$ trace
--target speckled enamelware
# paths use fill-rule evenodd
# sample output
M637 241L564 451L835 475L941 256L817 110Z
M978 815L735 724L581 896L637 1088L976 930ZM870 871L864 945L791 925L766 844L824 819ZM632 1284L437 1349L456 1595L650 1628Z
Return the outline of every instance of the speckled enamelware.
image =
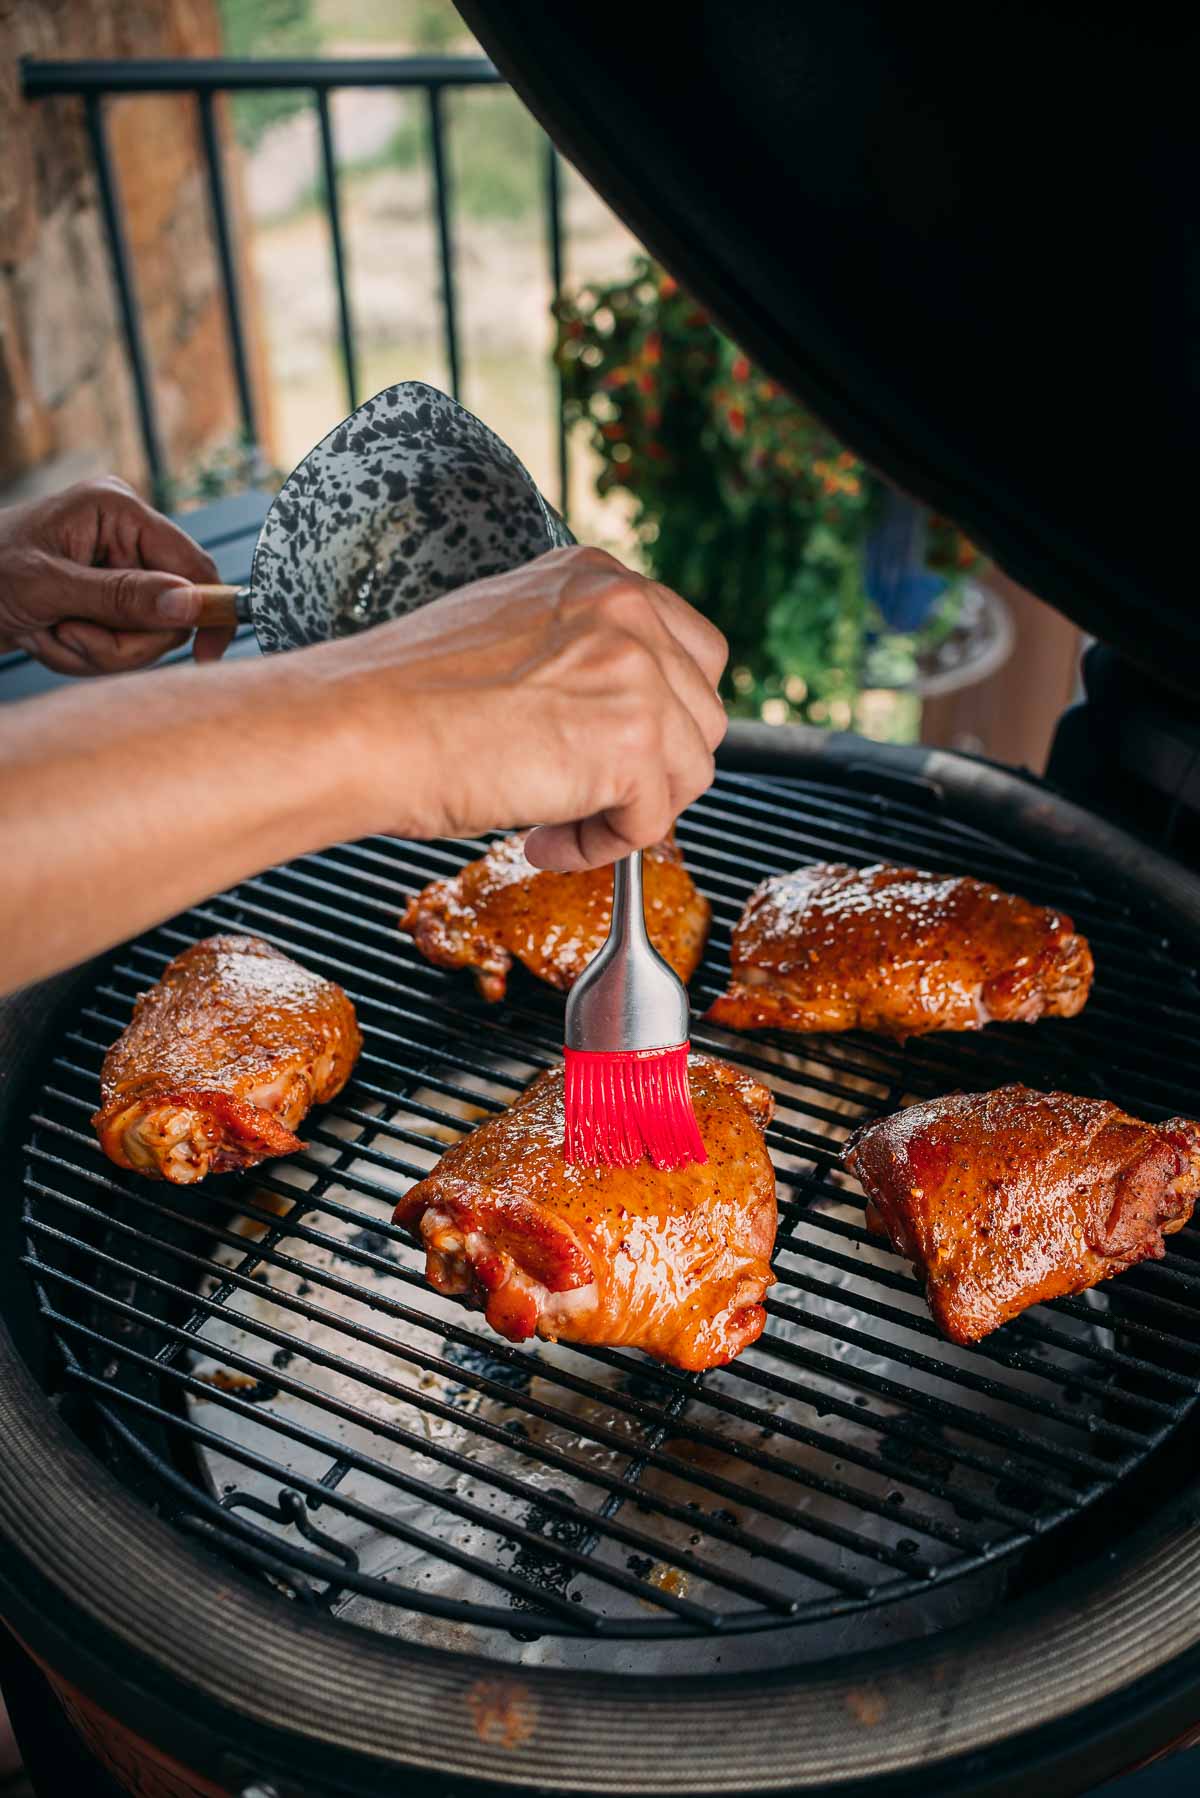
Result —
M405 382L379 392L327 435L293 471L270 508L254 554L248 607L261 648L269 653L312 644L396 618L469 581L508 570L574 540L514 453L483 423L442 392L423 383Z

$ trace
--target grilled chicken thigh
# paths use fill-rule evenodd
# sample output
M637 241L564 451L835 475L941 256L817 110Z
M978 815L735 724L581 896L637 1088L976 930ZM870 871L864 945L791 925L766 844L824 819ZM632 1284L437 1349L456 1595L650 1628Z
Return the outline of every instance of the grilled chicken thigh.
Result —
M509 1110L481 1125L399 1201L396 1222L419 1227L426 1248L426 1275L439 1292L471 1295L483 1305L491 1328L517 1342L536 1334L551 1340L633 1347L684 1369L703 1369L728 1361L759 1336L766 1320L761 1301L772 1276L769 1260L776 1231L775 1180L762 1132L772 1113L772 1098L763 1085L720 1062L693 1055L689 1068L692 1097L709 1160L666 1175L646 1162L632 1169L583 1169L563 1161L563 1073L557 1068L539 1077Z
M1164 1251L1164 1237L1186 1224L1200 1189L1200 1123L1178 1118L1155 1126L1131 1117L1109 1102L1011 1085L983 1095L957 1094L918 1104L857 1131L843 1157L869 1197L868 1223L883 1230L925 1279L929 1303L937 1324L954 1342L973 1343L1033 1304L1075 1294Z
M263 941L243 936L218 936L196 943L170 963L159 984L137 998L131 1023L106 1056L101 1073L102 1107L92 1120L104 1152L114 1163L151 1177L189 1185L211 1173L243 1168L302 1147L293 1130L313 1105L330 1099L346 1084L362 1045L353 1005L339 986L306 970Z
M567 991L606 938L611 920L612 869L606 868L566 874L537 870L525 859L523 834L492 843L485 855L452 877L434 882L412 898L400 921L426 959L445 968L471 968L481 995L492 1002L503 999L513 958L551 986ZM645 918L652 943L686 983L698 965L708 935L711 907L695 887L672 837L644 853Z
M1044 1015L1074 1017L1086 1003L1093 973L1092 953L1067 916L1025 901L978 880L879 864L860 870L839 864L820 864L766 879L750 896L733 936L731 985L706 1014L711 1021L742 1030L766 1027L803 1032L825 1032L864 1028L901 1039L938 1030L974 1030L991 1021L1032 1022Z

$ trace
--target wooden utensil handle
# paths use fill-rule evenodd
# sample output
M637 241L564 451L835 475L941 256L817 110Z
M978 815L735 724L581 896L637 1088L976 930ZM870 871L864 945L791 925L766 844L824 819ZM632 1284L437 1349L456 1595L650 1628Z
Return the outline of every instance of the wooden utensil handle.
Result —
M240 590L237 586L223 584L198 584L191 590L201 598L201 611L197 622L198 628L203 628L236 626L238 622L238 597Z

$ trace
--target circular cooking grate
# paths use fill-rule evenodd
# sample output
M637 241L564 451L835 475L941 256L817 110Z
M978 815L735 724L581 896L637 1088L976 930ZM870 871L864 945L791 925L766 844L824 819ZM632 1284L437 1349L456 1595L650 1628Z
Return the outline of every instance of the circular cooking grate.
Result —
M757 1072L777 1094L769 1140L779 1179L780 1225L767 1333L731 1366L700 1377L660 1368L629 1352L506 1344L423 1282L421 1254L389 1221L394 1200L473 1120L502 1108L559 1051L562 999L521 975L500 1008L479 1002L469 978L429 968L394 927L407 894L480 852L479 842L416 844L382 838L338 848L256 877L115 953L58 1042L30 1123L25 1172L26 1257L72 1393L102 1431L109 1461L177 1523L300 1598L377 1629L403 1631L417 1614L529 1636L693 1637L825 1620L932 1589L1002 1559L1084 1509L1137 1467L1193 1404L1200 1353L1200 1231L1181 1231L1166 1256L1086 1296L1034 1310L969 1351L939 1339L909 1269L864 1231L860 1196L837 1166L849 1130L913 1097L1016 1080L1104 1095L1148 1118L1195 1110L1200 1080L1200 994L1195 975L1148 924L1062 867L913 802L801 778L723 773L677 832L690 869L715 906L712 940L692 987L696 1043ZM863 1037L742 1037L706 1028L697 1016L724 982L731 930L749 888L765 874L822 858L898 861L984 877L1070 912L1093 941L1098 969L1093 999L1080 1019L895 1045ZM199 935L250 930L346 986L357 1004L367 1046L350 1087L307 1123L304 1154L195 1189L169 1189L122 1174L102 1158L89 1128L102 1052L170 958Z

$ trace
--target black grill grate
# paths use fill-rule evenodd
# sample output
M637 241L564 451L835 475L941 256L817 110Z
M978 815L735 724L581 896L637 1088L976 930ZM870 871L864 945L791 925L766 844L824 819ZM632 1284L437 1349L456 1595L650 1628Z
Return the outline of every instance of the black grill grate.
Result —
M394 1199L473 1118L498 1109L558 1052L562 1000L522 976L496 1010L476 1000L470 980L428 968L394 928L405 894L480 851L477 843L419 845L383 839L336 849L253 879L117 953L58 1045L32 1120L25 1165L27 1256L70 1388L106 1432L107 1452L167 1515L300 1598L383 1628L397 1609L526 1632L674 1637L826 1618L920 1591L1006 1556L1090 1504L1138 1466L1192 1404L1200 1358L1200 1232L1182 1231L1165 1258L1089 1295L1035 1311L968 1352L940 1341L907 1268L864 1231L860 1203L837 1168L839 1146L856 1122L918 1096L1012 1079L1103 1094L1149 1117L1195 1110L1200 1078L1200 987L1166 942L1112 899L1082 890L1072 873L917 804L803 780L724 774L678 829L690 867L715 904L714 932L692 996L701 1009L722 983L731 929L749 887L765 873L822 857L901 860L981 875L1070 910L1094 942L1096 993L1080 1020L897 1046L864 1038L738 1037L696 1026L695 1041L763 1074L778 1096L770 1143L779 1176L780 1228L767 1334L730 1367L698 1378L617 1351L508 1346L424 1285L418 1251L388 1220ZM367 1045L354 1081L336 1104L310 1119L304 1155L199 1190L162 1188L121 1174L101 1157L88 1126L103 1050L126 1022L132 1000L188 941L225 928L252 930L347 986L358 1007Z

